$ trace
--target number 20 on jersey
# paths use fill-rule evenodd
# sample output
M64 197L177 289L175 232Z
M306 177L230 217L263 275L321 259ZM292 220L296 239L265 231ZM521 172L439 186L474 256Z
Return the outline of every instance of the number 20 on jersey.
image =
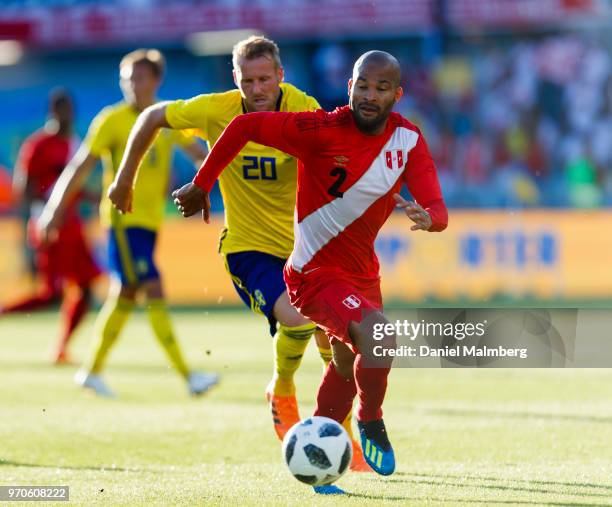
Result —
M243 156L243 178L247 180L277 180L276 159L272 157Z

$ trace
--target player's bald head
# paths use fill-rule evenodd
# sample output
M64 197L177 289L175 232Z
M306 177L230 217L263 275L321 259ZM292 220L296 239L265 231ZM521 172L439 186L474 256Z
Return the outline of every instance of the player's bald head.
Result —
M376 68L387 76L390 82L396 86L400 86L401 68L397 59L392 55L384 51L376 50L365 52L360 56L355 63L353 69L353 80L358 79L361 74L368 68Z
M365 133L377 134L384 130L387 119L393 107L400 99L403 93L400 83L400 65L396 58L387 52L375 50L365 53L358 58L354 65L352 77L349 81L349 105L358 128Z

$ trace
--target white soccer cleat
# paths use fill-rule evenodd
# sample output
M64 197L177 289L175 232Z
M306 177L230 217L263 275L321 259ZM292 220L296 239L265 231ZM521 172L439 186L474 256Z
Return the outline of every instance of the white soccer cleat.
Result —
M100 375L91 373L84 369L79 369L75 375L74 380L76 384L84 388L91 389L98 395L103 397L112 398L116 397L115 393L107 386Z
M219 375L214 373L206 373L194 371L189 374L187 381L190 394L195 395L199 395L205 393L219 382Z

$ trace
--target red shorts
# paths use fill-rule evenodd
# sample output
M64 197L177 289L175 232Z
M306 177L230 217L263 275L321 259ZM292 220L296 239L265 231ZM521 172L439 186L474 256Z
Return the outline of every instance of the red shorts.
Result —
M302 274L295 271L290 267L286 265L284 275L291 304L305 317L320 326L331 339L338 339L350 347L353 352L357 352L349 335L349 325L351 321L359 322L372 311L382 311L383 306L379 278L362 278L337 269L321 268Z
M29 236L30 242L35 250L35 260L36 266L47 285L60 291L64 281L68 280L82 286L89 285L101 272L94 260L84 236L80 220L76 217L68 217L59 231L58 240L43 246L38 239L33 222L29 223Z

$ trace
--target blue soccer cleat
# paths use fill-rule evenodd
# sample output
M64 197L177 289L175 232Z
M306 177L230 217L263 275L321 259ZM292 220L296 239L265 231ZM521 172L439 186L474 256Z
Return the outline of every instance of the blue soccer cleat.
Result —
M325 495L335 495L346 494L345 491L332 484L327 485L315 486L313 488L315 493Z
M365 422L357 421L361 440L361 445L365 460L372 469L377 473L381 475L391 475L395 469L395 459L393 450L389 441L383 420L377 420Z

